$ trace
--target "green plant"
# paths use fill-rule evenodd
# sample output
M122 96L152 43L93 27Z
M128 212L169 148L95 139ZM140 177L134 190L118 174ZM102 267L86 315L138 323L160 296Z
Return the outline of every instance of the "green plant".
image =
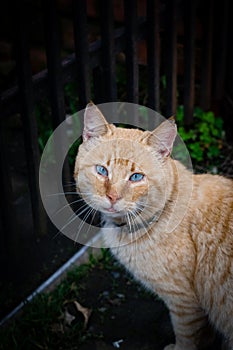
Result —
M178 126L178 131L180 136L185 143L190 153L191 157L194 162L204 162L208 164L216 159L219 155L222 147L225 134L223 128L223 122L220 117L216 117L212 111L205 112L201 108L197 107L194 110L194 122L192 126L188 128L184 126L184 109L182 105L177 108L176 118Z

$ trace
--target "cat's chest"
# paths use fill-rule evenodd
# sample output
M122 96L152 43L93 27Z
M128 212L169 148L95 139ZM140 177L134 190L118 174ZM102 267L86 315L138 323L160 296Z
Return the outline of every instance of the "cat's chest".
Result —
M172 240L162 242L156 239L148 238L149 239L139 240L126 245L111 249L113 254L135 277L149 288L155 291L157 290L166 288L166 284L175 284L180 278L189 280L192 273L192 265L193 255L191 247L188 243L184 250L183 245L179 246L176 242Z

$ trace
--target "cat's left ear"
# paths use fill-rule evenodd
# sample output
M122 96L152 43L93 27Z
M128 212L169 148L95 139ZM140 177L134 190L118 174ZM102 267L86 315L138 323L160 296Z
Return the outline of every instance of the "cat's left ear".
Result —
M83 137L83 141L86 141L92 137L98 137L104 135L107 131L108 127L108 123L101 112L98 108L94 103L90 102L86 107L84 115L84 124Z
M171 117L165 121L160 124L155 130L151 132L147 140L147 143L152 146L156 147L157 150L163 157L167 157L171 154L174 142L177 135L177 128L174 117Z

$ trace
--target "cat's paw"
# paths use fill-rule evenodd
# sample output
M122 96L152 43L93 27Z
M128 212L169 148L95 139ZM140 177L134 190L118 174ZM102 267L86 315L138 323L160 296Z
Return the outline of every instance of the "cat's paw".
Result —
M163 349L166 350L175 350L175 344L171 344L167 346Z

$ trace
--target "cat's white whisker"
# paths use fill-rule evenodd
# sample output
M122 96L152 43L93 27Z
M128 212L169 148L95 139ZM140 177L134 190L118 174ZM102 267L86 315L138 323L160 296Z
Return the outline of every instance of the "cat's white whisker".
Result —
M136 210L135 209L132 213L134 216L136 221L137 217L140 221L142 226L142 228L150 240L151 240L151 238L149 234L148 235L148 230L147 226L148 224L146 220L142 217L141 213Z
M74 182L75 183L69 182L71 183L67 183L63 184L63 187L75 187L76 189L76 183Z
M78 230L75 236L75 242L78 242L78 238L81 231L84 225L85 221L89 216L89 215L92 211L94 209L90 208L89 209L83 220L81 222L79 226L78 225Z
M89 207L89 209L87 213L85 215L81 223L78 228L78 231L75 238L75 241L78 242L78 238L84 225L86 221L93 212L94 212L94 216L93 214L94 217L97 211L96 209L92 208ZM89 223L88 232L87 230L86 235L88 234L90 229L90 226L93 222L94 218L93 216L90 225Z
M79 195L79 192L78 194L75 190L74 192L63 192L48 194L47 197L56 196L72 195Z
M73 204L80 203L78 202L82 202L84 201L81 197L80 199L73 201L69 203L68 203L59 209L53 214L56 215L57 215L62 211L69 206L71 206Z
M62 227L61 228L55 235L54 238L56 238L60 232L61 232L76 219L78 215L77 214L78 210L80 210L80 208L70 216L66 224ZM83 207L82 205L81 209Z
M137 205L141 205L143 207L148 206L148 203L147 202L138 200L137 203Z
M134 251L135 269L137 266L138 256L138 252L137 237L138 239L136 232L140 230L140 229L136 220L134 217L134 216L131 210L129 210L130 218L131 218L136 229L134 232L134 238L132 242L133 243Z
M133 243L133 234L131 222L130 217L130 213L127 212L126 215L127 220L129 228L129 230L131 238L131 243Z
M145 203L142 204L139 202L136 203L137 207L136 210L138 210L139 208L140 212L146 211L146 213L149 213L152 217L155 214L156 210L155 206L151 206Z
M146 209L144 208L148 209L152 209L154 211L155 210L155 206L150 205L147 203L138 201L136 204L141 207L139 208L142 209Z
M69 225L75 220L78 218L90 208L86 202L83 206L82 206L71 215L68 221L61 229L61 231L65 230L65 228ZM81 212L78 211L82 210L81 211ZM83 208L85 209L82 209Z
M86 196L91 196L94 195L90 192L82 192L84 191L80 192L82 191L77 191L77 193L81 196L88 195Z

